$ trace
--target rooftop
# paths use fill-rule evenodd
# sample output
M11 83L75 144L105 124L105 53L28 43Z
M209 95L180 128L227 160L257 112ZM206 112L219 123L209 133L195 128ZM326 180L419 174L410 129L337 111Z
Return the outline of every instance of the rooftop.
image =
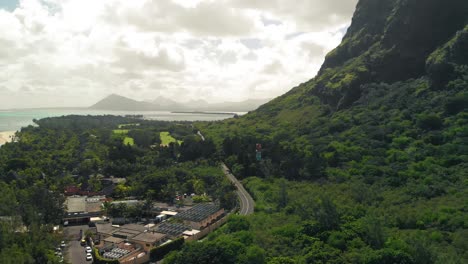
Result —
M119 228L113 227L111 223L96 223L97 232L103 234L110 235L115 231Z
M194 222L200 222L205 219L214 214L220 210L220 207L217 205L209 203L205 203L203 204L199 204L184 212L180 213L173 217L177 218Z
M164 222L157 226L156 231L162 233L167 234L173 237L175 237L183 234L184 231L192 229L182 224L176 223L172 223Z
M146 233L142 233L132 238L132 240L140 241L150 243L154 243L159 241L166 237L166 235L161 233L151 232L144 232Z
M143 232L148 229L148 228L143 225L137 224L126 224L119 227L122 229L132 230L136 231Z
M105 198L106 197L98 196L93 197L81 196L69 196L71 197L67 197L65 204L67 205L67 212L71 213L78 212L98 212L102 210L101 206L102 202Z
M67 197L65 204L66 204L67 208L67 212L85 212L86 210L86 196L73 196L71 197Z
M134 238L132 237L136 236L141 233L140 231L125 229L121 228L117 231L113 232L113 236L124 238Z
M177 215L179 213L172 211L162 211L161 214L163 214L173 216Z
M110 236L104 239L105 242L115 243L113 244L118 244L124 241L124 239L116 237Z

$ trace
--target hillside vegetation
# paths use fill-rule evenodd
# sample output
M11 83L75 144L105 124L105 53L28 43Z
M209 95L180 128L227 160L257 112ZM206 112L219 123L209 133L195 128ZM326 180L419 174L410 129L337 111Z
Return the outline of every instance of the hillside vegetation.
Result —
M467 263L468 211L467 197L468 153L468 1L419 0L383 1L360 0L352 23L342 43L328 55L322 68L316 77L243 117L224 121L196 124L206 137L215 141L223 158L237 176L244 179L257 201L257 214L246 219L245 229L237 231L224 230L210 240L215 245L221 241L248 241L262 253L263 262L252 262L239 258L235 263ZM192 245L168 263L176 263L201 246ZM255 143L263 144L262 161L255 161ZM247 249L238 247L227 252L238 257L245 256Z

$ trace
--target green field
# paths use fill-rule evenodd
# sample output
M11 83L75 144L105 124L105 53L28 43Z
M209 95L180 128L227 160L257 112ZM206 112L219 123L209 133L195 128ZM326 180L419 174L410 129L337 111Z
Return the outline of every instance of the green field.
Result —
M182 144L183 141L179 140L177 140L169 134L171 133L169 132L160 132L160 134L161 144L166 146L173 142L177 142L179 145Z
M124 145L128 145L133 146L134 144L134 139L130 137L125 137L123 141Z
M135 123L133 124L122 124L118 125L118 128L121 129L125 127L140 126L140 125L139 123Z
M116 129L112 131L114 132L112 133L117 134L128 134L129 130L125 129Z
M114 135L115 135L120 138L121 137L123 137L123 144L133 146L134 144L134 139L130 137L126 136L127 135L129 131L130 130L124 129L116 129L114 130L113 131Z

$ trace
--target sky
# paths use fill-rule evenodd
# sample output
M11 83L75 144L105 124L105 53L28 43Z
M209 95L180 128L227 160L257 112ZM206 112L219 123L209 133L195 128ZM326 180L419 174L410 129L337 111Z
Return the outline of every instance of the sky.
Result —
M314 77L328 52L339 44L351 21L357 0L130 0L0 0L0 92L0 109L46 107L86 107L113 93L139 100L153 100L162 97L181 102L202 99L210 102L237 101L259 98L273 98Z

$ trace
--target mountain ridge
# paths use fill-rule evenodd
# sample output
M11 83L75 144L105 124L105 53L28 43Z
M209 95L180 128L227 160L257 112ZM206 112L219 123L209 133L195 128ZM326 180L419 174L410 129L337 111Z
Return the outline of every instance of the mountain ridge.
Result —
M244 101L238 102L208 103L204 100L192 100L184 103L180 103L170 99L160 96L152 100L143 101L139 101L115 94L111 94L88 108L92 109L122 111L223 111L244 112L251 111L270 100L268 99L249 99Z

